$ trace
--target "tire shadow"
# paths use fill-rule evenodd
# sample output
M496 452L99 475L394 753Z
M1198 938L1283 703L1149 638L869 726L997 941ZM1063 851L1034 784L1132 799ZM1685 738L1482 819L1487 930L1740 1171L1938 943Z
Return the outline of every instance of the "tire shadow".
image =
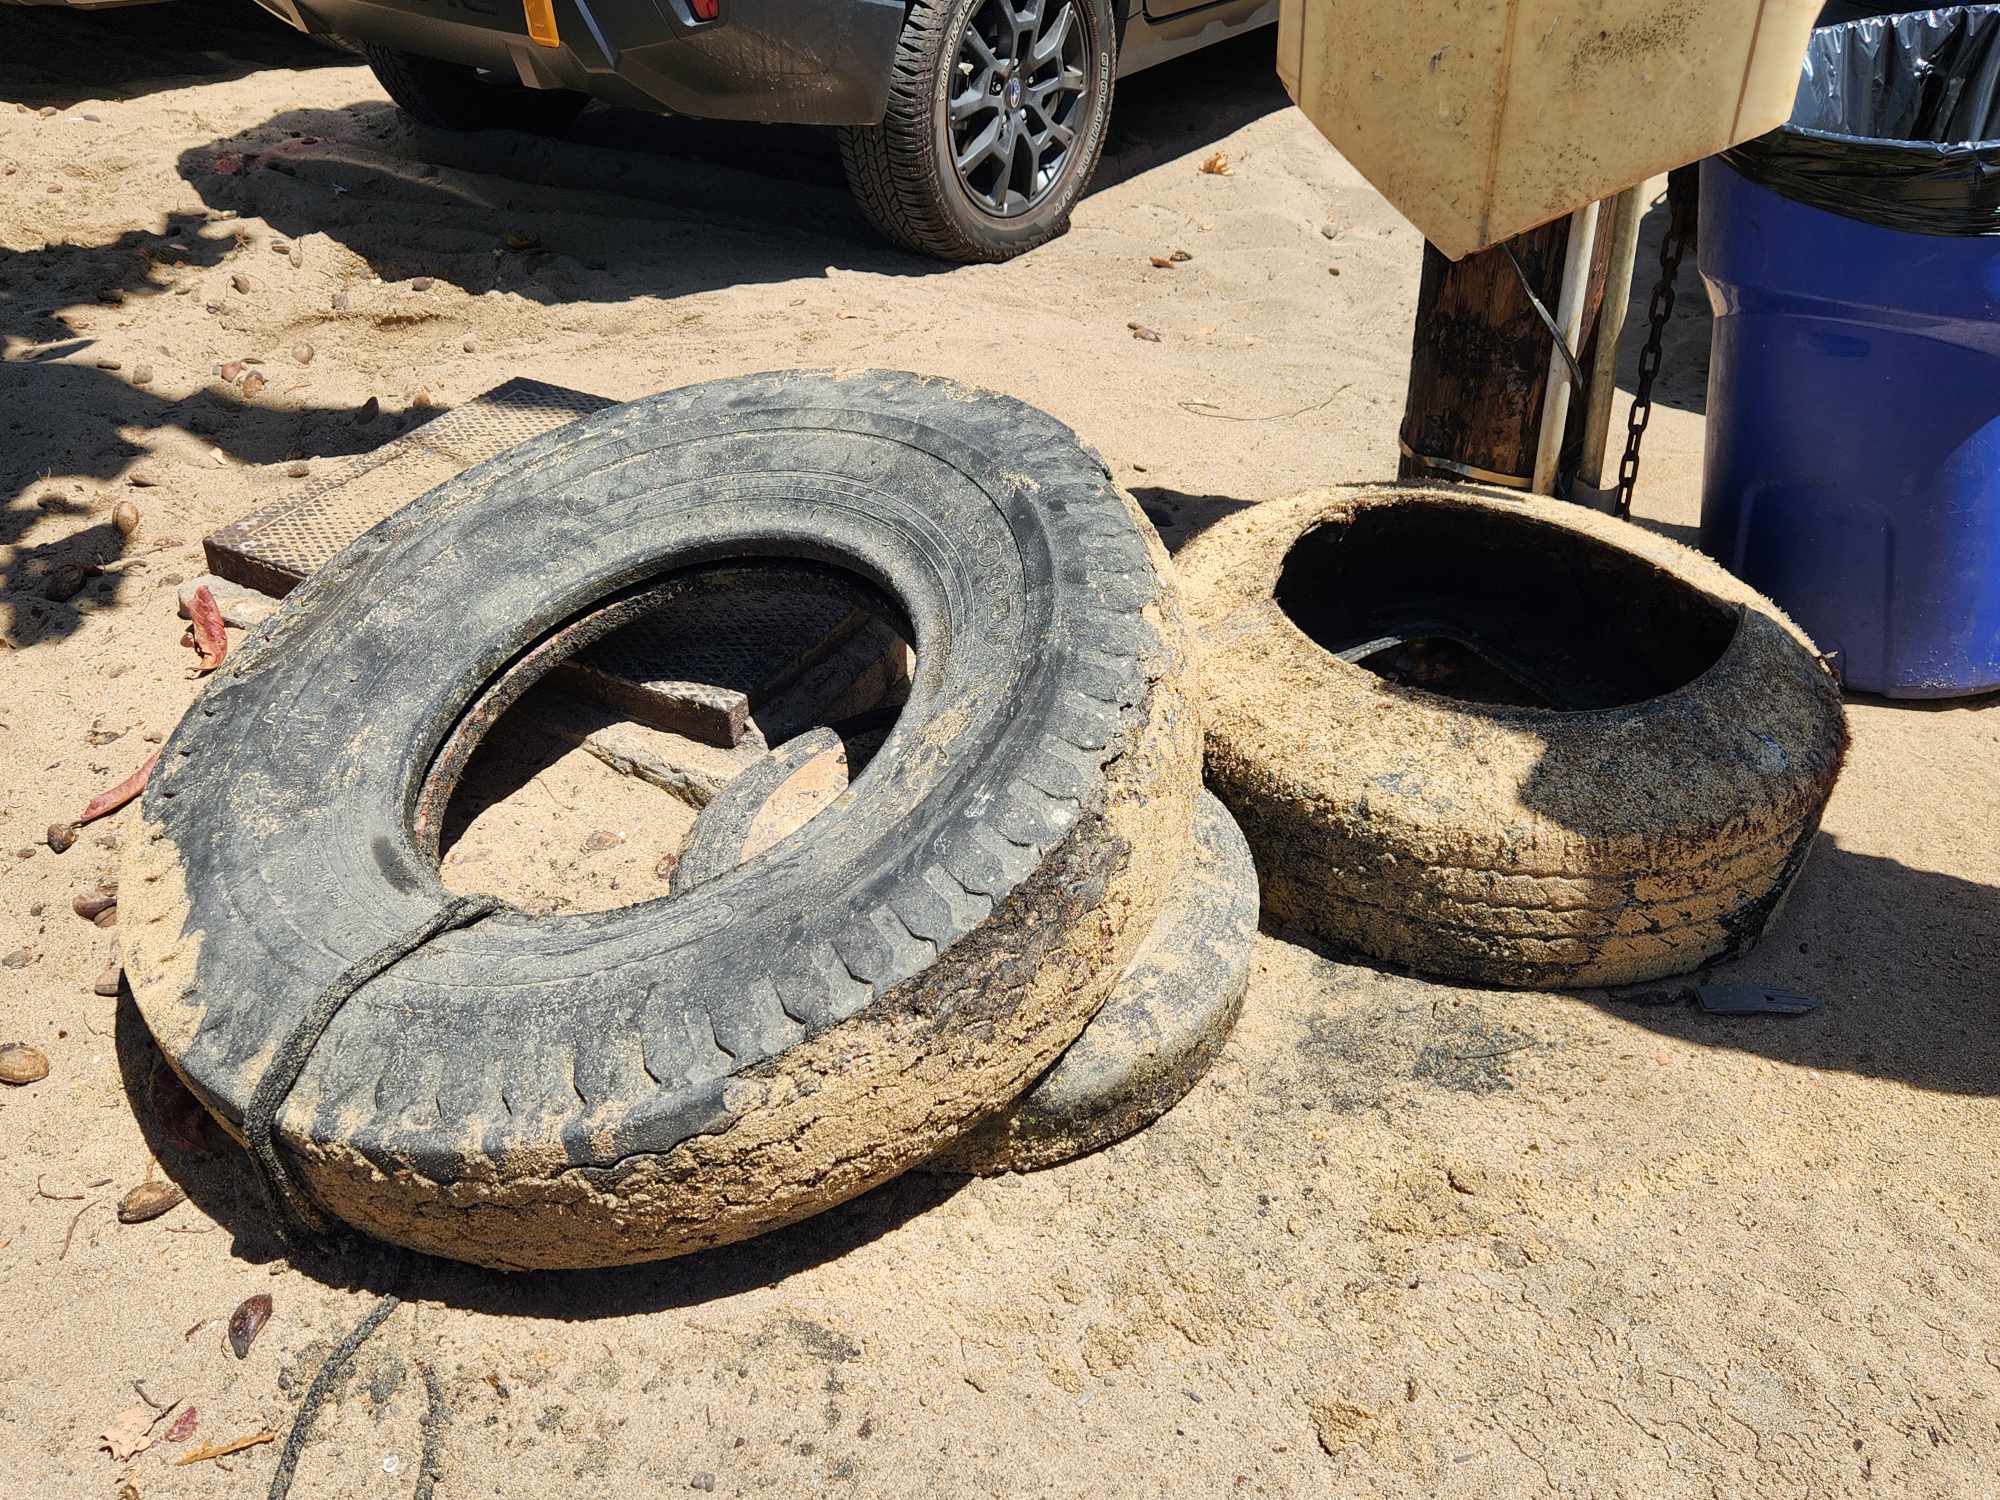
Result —
M1635 1025L1702 1047L1745 1050L1791 1066L1894 1080L1930 1092L1983 1097L2000 1095L2000 1011L1991 977L2000 970L2000 888L1842 848L1833 835L1821 834L1778 920L1743 960L1678 981L1683 985L1716 980L1771 985L1819 999L1822 1009L1799 1017L1713 1016L1690 1004L1640 1005L1606 992L1579 996ZM1675 981L1643 987L1657 992Z

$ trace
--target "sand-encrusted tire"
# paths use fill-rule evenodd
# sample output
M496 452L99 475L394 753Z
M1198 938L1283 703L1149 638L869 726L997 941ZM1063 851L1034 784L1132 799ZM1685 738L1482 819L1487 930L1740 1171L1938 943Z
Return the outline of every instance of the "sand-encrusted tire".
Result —
M1458 490L1381 486L1312 493L1240 511L1196 539L1176 559L1202 653L1208 782L1238 818L1256 856L1267 914L1312 936L1420 971L1494 985L1549 988L1623 984L1680 973L1744 951L1765 928L1808 852L1845 752L1846 726L1838 691L1804 636L1769 602L1696 552L1638 528L1557 502Z
M732 1241L835 1204L912 1165L1034 1079L1089 1022L1190 858L1200 751L1182 619L1157 542L1097 458L1056 420L1012 400L901 374L843 376L776 374L719 381L617 407L512 450L423 496L329 562L232 656L170 738L146 796L121 883L127 972L140 1009L169 1060L233 1131L276 1043L345 966L416 927L446 900L433 851L444 799L480 728L590 628L618 623L607 596L646 600L679 571L749 554L805 560L869 581L894 599L920 655L908 708L844 811L688 895L595 914L500 913L431 941L365 987L339 1011L278 1116L277 1139L317 1203L366 1233L422 1250L505 1268L626 1263Z

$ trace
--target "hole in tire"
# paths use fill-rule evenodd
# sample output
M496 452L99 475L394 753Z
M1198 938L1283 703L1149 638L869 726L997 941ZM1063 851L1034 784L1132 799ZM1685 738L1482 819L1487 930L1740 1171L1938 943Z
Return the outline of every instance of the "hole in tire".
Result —
M878 745L894 721L915 671L908 626L895 602L856 576L818 567L733 562L679 576L693 586L581 648L556 657L473 744L439 817L438 868L443 885L454 892L490 894L535 914L601 911L668 897L682 849L706 799L795 738L827 724L861 725ZM774 802L773 817L793 832L828 801L794 789Z
M1566 529L1484 508L1412 500L1359 507L1351 519L1323 524L1302 535L1286 555L1275 592L1276 602L1305 634L1324 649L1397 685L1465 702L1569 711L1597 710L1644 701L1682 688L1716 663L1734 638L1740 612L1631 553Z

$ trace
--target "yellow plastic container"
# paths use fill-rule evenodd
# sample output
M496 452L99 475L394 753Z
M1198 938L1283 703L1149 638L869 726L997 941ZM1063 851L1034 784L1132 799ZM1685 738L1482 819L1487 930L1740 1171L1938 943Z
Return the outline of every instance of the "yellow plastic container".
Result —
M1316 127L1407 217L1453 260L1646 180L1775 128L1790 116L1806 44L1822 0L1281 0L1278 71L1290 95Z

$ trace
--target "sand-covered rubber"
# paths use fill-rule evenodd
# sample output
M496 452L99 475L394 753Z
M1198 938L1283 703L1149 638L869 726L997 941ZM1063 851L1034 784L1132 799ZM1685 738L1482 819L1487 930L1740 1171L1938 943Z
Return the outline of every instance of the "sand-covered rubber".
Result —
M1393 486L1319 491L1241 511L1192 541L1175 559L1202 651L1207 780L1241 823L1257 861L1267 913L1309 935L1423 972L1494 985L1553 988L1621 984L1677 974L1746 951L1772 920L1812 843L1848 743L1839 691L1806 638L1775 606L1697 552L1632 525L1558 502L1464 490ZM1428 586L1448 571L1422 557L1396 562L1377 542L1407 532L1435 548L1484 547L1492 566L1456 566L1452 586L1516 629L1496 648L1571 708L1472 702L1384 679L1307 634L1295 614L1356 637L1424 634L1426 609L1450 615L1464 602ZM1706 640L1715 658L1678 683L1674 666ZM1656 679L1662 690L1619 702L1619 681ZM1378 591L1380 621L1361 618L1347 600Z
M922 1160L1039 1077L1100 1008L1190 862L1200 749L1183 621L1156 538L1098 458L1055 420L1016 401L906 374L782 374L719 381L617 407L509 451L425 495L345 549L230 657L163 748L120 883L127 972L141 1012L176 1070L231 1131L282 1037L350 964L415 929L447 899L434 854L443 805L481 730L558 658L621 621L614 596L645 608L699 566L759 555L821 564L884 594L921 661L904 715L842 817L817 820L778 852L682 896L601 913L535 916L507 910L430 942L363 988L334 1018L277 1119L277 1140L317 1204L360 1230L408 1247L500 1267L610 1265L742 1239L844 1200Z
M1155 1122L1199 1081L1226 1040L1241 1008L1260 911L1256 875L1248 846L1225 806L1204 792L1196 814L1194 863L1096 1016L1053 1066L1025 1094L941 1150L923 1169L983 1175L1030 1171L1060 1164L1118 1141ZM884 715L858 726L820 727L777 748L730 783L695 819L675 870L675 889L693 888L776 846L832 804L846 788L854 765L865 764Z

